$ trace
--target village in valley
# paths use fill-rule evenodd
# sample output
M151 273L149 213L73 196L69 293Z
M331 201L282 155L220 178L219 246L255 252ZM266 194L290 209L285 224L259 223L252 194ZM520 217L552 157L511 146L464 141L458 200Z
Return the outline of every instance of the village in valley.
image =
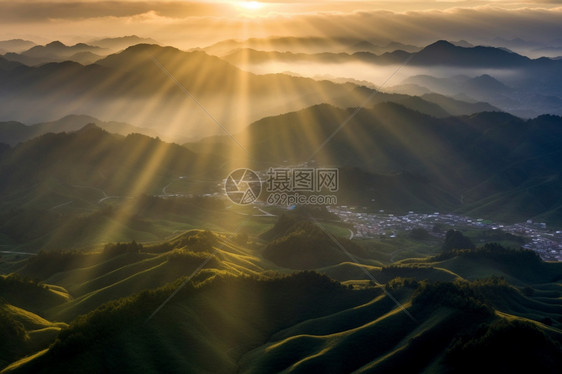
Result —
M479 218L475 219L461 215L433 213L417 213L410 211L404 215L387 214L382 209L377 213L362 212L360 208L347 206L333 206L328 209L344 222L352 226L353 236L358 239L386 238L393 239L401 232L410 231L414 229L424 229L433 236L444 237L447 230L451 229L466 230L496 230L526 239L520 247L537 252L544 261L562 261L562 231L549 229L545 223L529 220L523 223L507 224L501 224Z

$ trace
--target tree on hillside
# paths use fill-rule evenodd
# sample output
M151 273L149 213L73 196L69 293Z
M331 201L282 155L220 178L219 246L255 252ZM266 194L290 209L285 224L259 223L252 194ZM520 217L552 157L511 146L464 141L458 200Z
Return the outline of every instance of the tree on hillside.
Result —
M444 243L442 247L442 252L449 252L455 249L474 249L475 246L469 238L465 236L459 231L451 229L447 231Z
M426 240L430 238L432 238L431 237L428 231L423 228L414 228L410 233L410 237L417 240Z
M111 257L128 253L140 253L143 249L142 245L133 240L132 242L128 243L112 243L106 244L103 250L104 255L107 255Z

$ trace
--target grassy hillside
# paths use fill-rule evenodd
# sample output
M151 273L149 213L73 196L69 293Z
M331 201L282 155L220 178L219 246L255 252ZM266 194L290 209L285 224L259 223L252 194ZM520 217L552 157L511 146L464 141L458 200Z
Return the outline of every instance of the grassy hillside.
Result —
M49 351L30 361L13 365L8 372L24 373L29 372L49 373L64 370L123 372L187 371L210 372L340 372L429 371L455 372L476 365L470 361L474 352L486 350L488 346L497 347L497 355L489 355L489 365L500 367L512 348L526 353L523 357L513 358L508 367L540 368L541 372L554 373L560 361L562 335L559 329L496 310L486 298L483 289L498 290L505 286L488 281L469 283L465 281L434 283L403 281L390 282L386 289L408 309L412 317L402 312L388 296L375 289L355 291L313 273L301 273L288 277L267 279L230 277L216 277L197 286L191 282L177 294L173 301L152 318L147 318L179 283L106 304L95 311L77 319L61 333Z
M65 290L58 287L50 286L29 278L25 278L17 274L12 274L7 276L0 275L0 298L5 301L11 304L40 314L47 309L65 303L70 298Z
M177 372L188 370L220 372L231 372L235 367L237 357L255 343L263 340L280 326L290 325L313 316L321 316L336 310L364 303L369 297L369 292L352 291L329 280L310 273L291 277L266 280L246 278L219 277L199 287L189 285L181 291L170 305L148 322L145 320L173 288L169 287L139 295L131 299L109 304L74 322L69 329L62 333L48 353L20 368L20 372L32 371L49 372L79 367L87 373L106 369L110 372L129 371L142 368L142 372L152 372L158 370ZM103 351L110 353L102 362L94 358ZM172 321L177 319L180 315L186 320L178 325ZM61 362L60 357L74 356L71 361ZM133 349L126 353L121 350L127 346ZM96 345L91 345L92 339L96 339ZM87 344L88 350L82 351Z
M64 323L53 323L46 320L38 315L26 310L10 304L3 299L0 299L0 335L2 339L0 343L0 367L2 368L22 357L47 348L56 338L62 329L68 326Z
M265 258L280 266L293 269L313 269L340 263L350 259L342 250L339 245L354 256L364 257L366 253L363 248L350 240L343 238L339 238L336 244L323 230L309 221L297 216L282 215L273 228L263 234L262 238L270 240L262 253Z
M508 367L536 367L546 373L554 372L560 361L562 337L562 269L559 263L545 263L532 252L508 249L493 243L471 249L447 249L438 254L442 244L429 239L425 245L438 247L430 256L409 258L388 264L388 257L395 249L376 246L361 247L354 241L330 237L299 212L281 218L258 238L247 234L190 230L156 243L113 243L87 251L43 251L20 264L19 275L2 276L4 300L2 334L16 343L1 356L5 373L52 373L64 371L97 372L214 372L219 373L304 372L456 372L475 367L471 359L475 353L492 350L491 367L499 366L512 349L527 352L524 363L515 357ZM354 255L358 264L342 253L336 241ZM303 265L315 270L299 273ZM33 274L35 281L23 278Z

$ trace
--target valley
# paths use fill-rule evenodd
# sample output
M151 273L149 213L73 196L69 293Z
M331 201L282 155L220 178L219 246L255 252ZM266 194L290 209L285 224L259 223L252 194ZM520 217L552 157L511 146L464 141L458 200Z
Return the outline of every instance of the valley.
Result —
M510 239L514 242L510 244L537 252L544 261L562 261L562 230L548 229L545 223L533 223L531 219L523 223L509 224L501 224L479 218L475 219L468 217L451 214L440 214L436 212L429 214L417 214L412 212L404 216L397 216L393 214L375 213L359 213L357 207L329 207L330 212L334 213L346 223L353 225L354 237L369 239L386 237L395 239L397 232L411 231L415 229L424 229L427 235L432 235L444 239L446 229L458 229L463 231L476 230L484 232L499 241Z

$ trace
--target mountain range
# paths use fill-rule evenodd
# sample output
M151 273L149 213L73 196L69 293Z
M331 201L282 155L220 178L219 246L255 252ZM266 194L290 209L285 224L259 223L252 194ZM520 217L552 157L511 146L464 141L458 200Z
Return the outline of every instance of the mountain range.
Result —
M19 39L13 39L9 40L4 40L0 41L0 54L2 54L10 52L19 53L29 49L35 46L35 43L27 40Z
M14 145L48 133L74 132L79 130L88 124L93 123L108 132L123 135L128 135L134 133L142 134L153 137L158 137L157 131L138 127L129 124L112 121L106 122L90 116L82 115L70 115L55 121L47 122L30 125L26 125L18 122L0 122L0 136L1 142L10 145Z
M225 160L219 156L202 159L184 147L136 133L125 136L111 134L91 123L72 133L48 133L19 144L13 148L0 148L0 190L3 197L0 203L3 212L0 216L0 246L26 251L65 246L86 247L109 240L118 240L134 237L140 240L152 240L170 235L180 224L201 225L200 216L215 205L188 196L208 194L215 191L217 182L226 172L221 167ZM186 197L183 201L170 201L164 200L179 193Z
M357 61L380 65L395 64L402 64L407 60L409 65L418 66L446 66L472 68L500 68L504 69L537 66L559 66L558 61L546 58L532 59L501 48L480 46L459 46L443 40L429 45L418 51L410 52L398 49L378 55L368 51L361 51L350 54L345 52L336 53L330 52L325 52L313 54L307 53L281 52L276 50L270 51L257 50L249 48L243 49L237 49L224 56L227 61L237 64L245 63L254 64L268 62L300 62L305 61L333 63L353 62Z
M460 75L444 78L437 78L432 76L422 75L413 76L406 79L398 87L393 87L393 91L408 94L416 92L433 92L467 101L476 99L490 103L508 112L525 117L533 116L543 113L561 114L560 109L562 101L559 93L553 92L549 94L543 93L539 89L513 88L487 74L479 76L471 77Z
M0 41L0 53L8 60L18 62L30 66L39 65L54 62L73 61L85 65L91 64L111 53L118 52L130 46L143 43L148 44L159 44L151 38L142 38L135 35L121 37L97 39L89 41L88 43L79 43L69 46L59 41L54 41L44 45L37 45L32 42L20 39Z
M397 92L416 95L428 91L456 97L464 101L472 100L489 102L505 111L528 118L547 113L560 115L560 105L562 101L561 83L559 72L562 67L560 60L543 57L532 59L502 48L482 46L475 46L465 43L455 44L442 40L415 51L393 50L378 55L370 51L348 52L326 52L310 53L274 50L259 50L248 48L238 48L224 55L223 58L237 66L246 68L267 63L336 65L350 63L364 63L366 67L395 65L407 68L417 68L417 73L405 78L402 83L404 88ZM425 74L419 76L419 69L425 70ZM459 78L459 71L463 71L465 77ZM414 82L416 86L408 86Z
M87 44L111 50L113 52L118 52L127 48L134 45L141 44L160 44L152 38L141 37L134 35L127 35L129 36L104 38L100 39L95 39L87 42Z
M59 41L54 41L44 46L35 46L18 54L13 52L7 53L3 56L8 60L18 62L30 66L39 65L52 62L60 62L69 60L84 64L90 64L98 60L104 55L108 54L109 50L104 49L100 47L88 45L83 43L79 43L72 46L67 46Z
M257 75L245 72L218 58L199 51L183 52L174 48L151 45L137 45L86 66L73 62L50 63L34 67L30 67L0 58L0 87L2 119L7 121L17 119L24 122L43 122L45 118L58 118L74 113L107 117L119 121L155 129L165 137L193 137L194 133L200 136L216 133L220 129L201 109L200 104L208 112L213 113L216 120L232 131L236 131L251 122L268 115L279 114L326 102L343 107L353 106L365 101L368 97L377 101L400 100L405 105L412 104L414 109L438 116L470 114L480 110L494 110L491 106L478 106L468 103L463 107L459 101L451 101L449 108L457 108L451 112L419 98L373 92L374 90L348 83L341 84L279 74ZM243 100L247 100L253 104L248 106ZM47 99L43 92L50 92ZM29 112L29 106L37 109Z
M377 53L391 52L399 49L413 52L419 50L419 47L394 41L371 41L358 38L346 37L336 38L312 37L271 37L267 38L252 38L245 40L224 40L203 48L207 52L214 55L223 56L230 53L235 50L243 48L255 49L267 51L272 51L302 53L320 52L347 53L362 51Z
M357 204L372 205L377 209L397 209L402 211L438 209L490 216L500 219L543 217L556 222L561 222L562 200L556 190L562 187L560 174L562 127L562 117L542 116L527 121L502 112L485 112L473 115L438 119L394 103L381 103L353 114L355 109L342 109L327 105L314 106L301 111L263 119L252 124L236 138L246 140L247 157L241 163L253 163L257 169L266 165L300 164L314 162L318 165L358 168L364 173L345 170L348 181L341 177L341 195ZM195 151L230 154L236 145L227 137L205 139L186 146Z
M2 190L34 188L53 179L68 185L83 185L105 190L111 195L136 195L152 191L154 187L147 186L158 186L158 190L165 185L166 178L186 174L191 174L197 163L195 154L183 147L139 134L132 134L125 136L111 134L91 123L73 133L48 133L23 143L4 153L2 157L0 172L3 176ZM146 186L140 189L139 182L149 170L153 170ZM160 155L156 160L152 160L155 154Z
M72 223L77 214L92 214L105 206L101 201L122 201L147 195L170 194L175 189L184 195L216 193L216 183L237 167L250 167L256 170L293 165L336 166L340 168L340 188L337 194L340 204L368 206L372 209L403 213L411 210L452 212L510 222L533 219L556 224L562 222L562 202L558 192L562 185L560 173L560 117L544 116L531 120L523 120L504 113L490 112L475 115L438 119L393 103L382 103L361 111L325 144L320 146L354 110L322 105L258 121L236 136L248 152L245 156L229 137L214 137L184 145L191 150L139 134L124 136L110 134L92 124L74 133L46 134L0 152L0 191L6 198L2 203L5 210L20 208L23 212L13 213L1 229L8 243L23 245L53 229L49 223L60 225L56 216L65 211ZM13 237L14 228L23 224L36 210L45 211L45 225L36 224L37 234ZM103 213L80 222L88 225L108 215ZM137 200L131 200L130 211L141 212ZM178 185L169 192L165 189L171 184Z

